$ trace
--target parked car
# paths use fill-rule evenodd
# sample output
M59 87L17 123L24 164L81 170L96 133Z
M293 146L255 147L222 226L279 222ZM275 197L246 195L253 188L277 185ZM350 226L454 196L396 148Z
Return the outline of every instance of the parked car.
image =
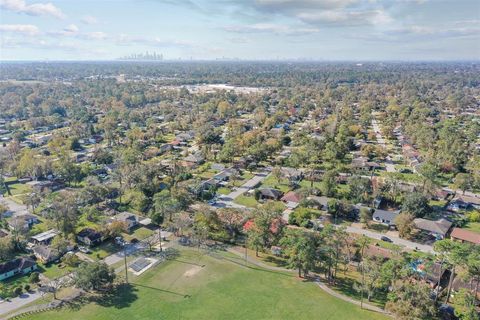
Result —
M87 254L91 252L89 248L82 246L81 246L77 249L81 252Z
M385 236L383 236L382 235L381 240L386 242L393 243L393 241L389 238Z

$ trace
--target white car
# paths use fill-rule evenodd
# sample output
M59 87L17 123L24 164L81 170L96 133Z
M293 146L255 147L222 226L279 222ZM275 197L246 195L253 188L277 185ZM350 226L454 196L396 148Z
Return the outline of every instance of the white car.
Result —
M80 252L85 253L87 254L91 252L90 249L86 248L88 247L81 246L78 248Z

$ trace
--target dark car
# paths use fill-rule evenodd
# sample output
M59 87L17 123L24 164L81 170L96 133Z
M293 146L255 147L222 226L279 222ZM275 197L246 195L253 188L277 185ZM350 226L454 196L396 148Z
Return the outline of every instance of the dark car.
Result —
M385 236L382 236L381 239L383 241L391 243L393 242L391 239Z

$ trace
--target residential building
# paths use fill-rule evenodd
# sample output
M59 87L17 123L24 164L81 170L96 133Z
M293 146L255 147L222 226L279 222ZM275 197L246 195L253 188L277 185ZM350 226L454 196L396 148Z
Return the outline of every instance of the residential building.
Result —
M0 265L0 280L4 280L12 277L18 275L25 275L37 269L37 265L34 260L28 257L20 257L1 264Z

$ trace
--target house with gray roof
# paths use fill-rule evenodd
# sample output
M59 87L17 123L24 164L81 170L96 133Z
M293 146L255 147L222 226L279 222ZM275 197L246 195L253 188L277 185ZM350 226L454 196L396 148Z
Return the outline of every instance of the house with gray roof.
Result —
M375 209L375 211L373 214L372 219L376 222L383 224L390 227L395 225L394 219L399 215L399 210L393 211L382 210L380 209Z

